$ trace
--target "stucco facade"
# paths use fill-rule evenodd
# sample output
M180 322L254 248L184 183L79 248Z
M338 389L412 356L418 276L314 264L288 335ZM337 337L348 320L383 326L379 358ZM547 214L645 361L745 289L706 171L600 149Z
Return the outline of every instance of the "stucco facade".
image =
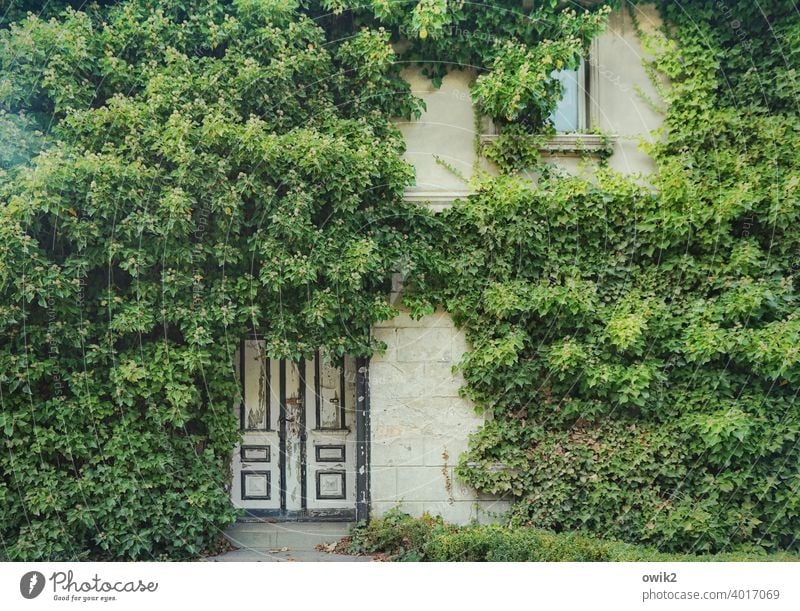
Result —
M469 434L483 423L470 402L458 396L463 379L452 370L468 347L464 333L456 328L447 312L438 312L415 321L405 313L375 328L374 335L388 345L385 354L372 359L370 366L371 429L372 433L370 466L372 511L379 515L391 508L399 506L408 513L419 515L425 511L443 516L450 521L464 523L476 519L489 520L509 507L505 501L482 496L458 481L453 468L466 448Z
M453 469L468 442L469 435L483 423L470 402L458 396L462 378L452 370L468 347L464 335L443 311L416 321L405 314L375 327L374 335L388 345L386 352L370 361L370 482L372 515L380 515L394 506L417 516L426 511L460 524L476 519L489 520L509 508L506 500L484 497L458 482ZM491 172L492 168L476 155L476 139L491 137L493 127L485 121L477 127L469 87L475 73L470 70L452 70L438 90L418 72L407 70L404 74L416 95L424 99L428 109L418 121L399 124L407 143L406 159L416 167L417 185L407 191L407 198L441 209L469 193L469 180L477 166ZM655 169L652 161L640 148L640 142L654 137L652 132L661 125L662 117L657 108L658 94L643 65L644 51L628 11L618 11L611 16L606 31L595 40L586 68L589 72L589 88L586 101L590 127L611 136L614 148L608 165L622 173L646 176ZM570 172L591 172L594 165L572 151L548 154L549 161ZM644 31L657 29L661 23L656 8L650 5L636 7L636 20ZM436 157L456 170L446 168Z

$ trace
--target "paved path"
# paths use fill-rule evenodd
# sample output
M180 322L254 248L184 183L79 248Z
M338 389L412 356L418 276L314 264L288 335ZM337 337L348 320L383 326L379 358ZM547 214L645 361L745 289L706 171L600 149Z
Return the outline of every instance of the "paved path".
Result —
M274 523L253 521L249 522L240 521L226 531L225 538L238 549L227 553L203 559L210 562L235 562L239 561L258 562L368 562L373 560L369 557L343 555L323 552L316 549L316 545L334 543L348 534L352 525L347 523L317 522L294 522Z
M366 556L355 556L327 553L314 550L276 551L249 549L242 548L221 555L203 559L209 562L368 562L373 559Z

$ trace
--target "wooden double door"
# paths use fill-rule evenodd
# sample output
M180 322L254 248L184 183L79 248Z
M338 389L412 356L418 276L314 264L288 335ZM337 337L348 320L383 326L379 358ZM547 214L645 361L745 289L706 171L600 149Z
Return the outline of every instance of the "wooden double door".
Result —
M298 361L273 359L266 357L264 341L248 339L240 343L238 367L243 393L237 412L243 439L235 450L232 463L233 479L231 490L233 504L254 516L271 516L289 519L320 518L351 520L356 519L357 483L357 455L362 444L357 443L356 424L358 374L355 359L348 357L333 362L318 352L313 359Z

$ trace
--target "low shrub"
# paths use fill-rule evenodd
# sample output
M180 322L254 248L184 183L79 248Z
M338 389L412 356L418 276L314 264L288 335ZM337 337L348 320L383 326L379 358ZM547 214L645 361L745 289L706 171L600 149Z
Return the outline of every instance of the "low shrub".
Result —
M419 519L393 509L383 516L355 529L349 551L354 554L383 553L395 561L466 562L494 561L499 562L599 562L684 561L800 561L800 555L788 553L768 554L760 548L741 549L726 553L700 555L663 553L653 548L610 540L605 540L579 533L560 533L530 528L511 528L506 526L473 524L466 526L449 525L440 518L425 514Z

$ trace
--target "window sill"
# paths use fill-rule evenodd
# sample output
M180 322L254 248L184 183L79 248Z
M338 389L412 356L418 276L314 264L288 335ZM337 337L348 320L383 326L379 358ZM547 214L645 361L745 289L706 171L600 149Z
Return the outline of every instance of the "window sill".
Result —
M619 136L613 135L606 135L573 133L575 134L556 134L538 148L543 155L550 157L598 157L617 142ZM428 204L429 208L435 212L439 212L452 206L453 202L459 199L465 199L474 194L471 190L457 190L409 188L404 191L404 201ZM481 144L489 144L499 136L495 134L481 134Z
M598 155L616 142L618 136L610 136L595 134L587 134L576 133L572 134L556 134L539 147L541 153L547 155L575 156ZM482 134L480 143L487 144L499 137L495 134Z

